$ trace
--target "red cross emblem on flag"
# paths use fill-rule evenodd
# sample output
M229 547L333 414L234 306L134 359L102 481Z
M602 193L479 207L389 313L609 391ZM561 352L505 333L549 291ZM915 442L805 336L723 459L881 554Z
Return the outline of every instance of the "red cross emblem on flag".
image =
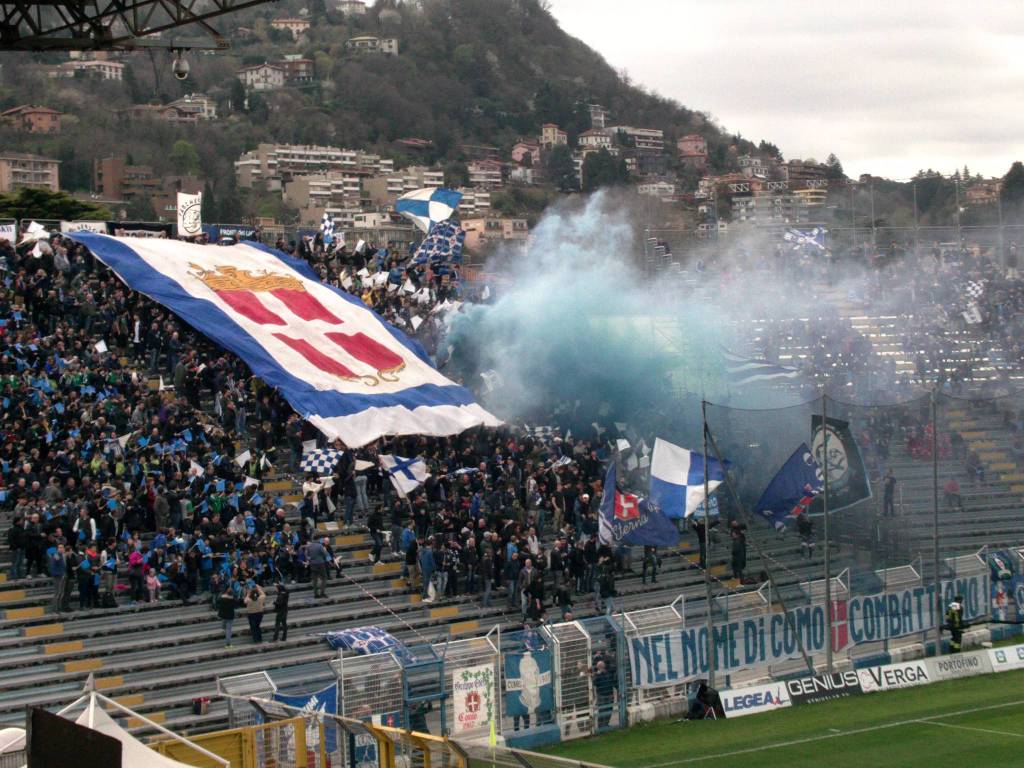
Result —
M407 366L401 356L362 332L347 333L339 327L345 323L312 295L298 278L284 273L255 272L230 266L218 266L212 270L206 270L194 264L189 264L194 271L189 273L198 278L226 304L253 323L278 330L269 332L316 368L346 381L359 381L368 386L398 381L398 374ZM320 321L333 327L332 331L324 331L321 339L298 336L288 332L289 321L287 313L305 321ZM339 359L335 346L374 372L358 373ZM261 296L272 297L287 311L281 314L261 300Z
M639 504L639 498L631 494L615 493L615 500L614 515L617 520L626 521L637 519L640 515Z

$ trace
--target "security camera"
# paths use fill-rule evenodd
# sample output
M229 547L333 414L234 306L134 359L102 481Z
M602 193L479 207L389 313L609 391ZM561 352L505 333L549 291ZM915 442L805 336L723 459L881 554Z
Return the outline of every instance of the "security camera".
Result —
M190 70L190 66L187 60L179 53L175 58L172 65L172 71L176 79L181 80L185 80L188 78Z

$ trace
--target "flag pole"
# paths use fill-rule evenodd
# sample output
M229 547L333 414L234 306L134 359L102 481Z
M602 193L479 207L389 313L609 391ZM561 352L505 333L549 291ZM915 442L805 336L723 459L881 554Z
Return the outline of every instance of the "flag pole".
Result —
M943 602L941 586L940 560L939 519L938 484L937 427L937 408L936 387L932 387L931 395L932 438L931 445L933 457L932 462L933 484L933 558L935 593L935 657L942 654L942 622L941 624Z
M823 477L824 549L824 572L825 582L824 589L825 611L828 633L826 640L826 673L831 675L833 668L832 633L833 629L831 584L830 532L828 504L829 468L828 440L829 432L827 421L827 395L823 391L822 398L823 466Z
M705 553L704 572L706 603L706 618L708 673L708 686L714 689L715 677L715 652L713 634L712 595L712 588L709 571L710 535L708 451L708 428L706 414L707 401L702 399L701 407L703 431L703 475L704 497L704 549Z

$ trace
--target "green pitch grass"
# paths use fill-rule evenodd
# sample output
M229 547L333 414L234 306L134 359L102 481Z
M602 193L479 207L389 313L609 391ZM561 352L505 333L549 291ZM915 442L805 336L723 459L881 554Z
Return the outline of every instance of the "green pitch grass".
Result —
M755 766L784 766L788 768L930 768L940 765L960 765L968 754L978 755L987 766L1024 765L1024 669L884 693L875 693L821 704L790 708L729 720L687 722L659 721L589 739L563 743L546 751L553 755L622 768L667 768L706 765L710 768L751 768Z

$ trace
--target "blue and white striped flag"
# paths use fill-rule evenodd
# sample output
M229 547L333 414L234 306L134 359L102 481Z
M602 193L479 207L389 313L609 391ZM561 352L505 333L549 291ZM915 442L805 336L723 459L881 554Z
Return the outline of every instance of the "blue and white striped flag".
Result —
M736 386L743 386L758 381L768 381L782 379L796 379L800 374L799 369L770 362L741 356L728 352L722 352L726 362L726 369L730 383Z
M457 191L441 188L424 188L403 195L396 200L395 211L409 219L424 233L429 233L431 229L436 223L447 220L451 216L463 195Z

